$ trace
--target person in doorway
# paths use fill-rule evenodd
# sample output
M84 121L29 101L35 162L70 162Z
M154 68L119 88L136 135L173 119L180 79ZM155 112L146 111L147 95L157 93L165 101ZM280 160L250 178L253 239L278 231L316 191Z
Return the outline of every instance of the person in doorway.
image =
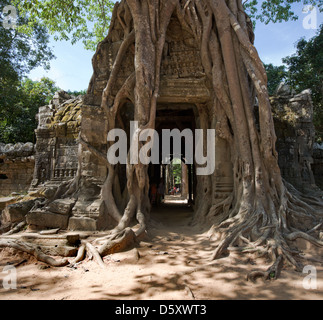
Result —
M163 180L161 180L158 186L157 195L157 203L158 205L162 202L163 198L164 200L165 188Z
M156 200L157 202L157 187L156 183L153 183L151 186L150 192L151 202L152 205L156 205L157 204Z

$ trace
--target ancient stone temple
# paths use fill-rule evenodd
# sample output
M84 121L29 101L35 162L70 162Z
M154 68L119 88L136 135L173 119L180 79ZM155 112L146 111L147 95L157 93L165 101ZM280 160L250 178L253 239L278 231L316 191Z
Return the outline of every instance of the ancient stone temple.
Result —
M43 227L96 230L99 217L99 208L95 201L100 196L100 188L106 176L106 167L101 165L89 152L83 151L78 142L78 138L80 131L96 143L104 145L105 141L101 141L104 136L105 120L100 114L102 113L99 108L89 108L83 104L83 97L72 98L67 96L65 92L58 92L51 105L40 108L39 115L39 125L36 131L37 142L36 146L35 169L30 192L36 196L42 196L39 191L48 193L47 198L53 196L60 185L69 181L79 172L82 186L82 190L77 200L72 198L57 200L51 203L49 207L41 208L35 208L27 215L27 220L30 225L37 227Z
M321 192L316 186L316 181L319 182L321 180L318 174L316 178L313 171L314 167L313 149L315 140L315 130L313 122L313 104L311 98L311 94L310 90L306 90L298 94L292 92L287 85L280 85L275 96L271 97L271 102L275 124L275 128L278 139L277 144L277 148L279 155L279 165L284 179L295 187L301 192L305 193Z
M175 14L171 19L166 36L166 41L162 57L160 87L157 105L155 128L161 138L161 131L167 129L171 130L176 129L182 131L186 129L195 130L203 127L204 118L200 118L200 110L207 107L213 103L211 92L212 85L206 76L202 63L199 45L191 33L183 28ZM100 107L102 102L102 95L110 77L114 62L122 44L122 30L121 25L115 24L111 28L108 36L98 47L93 60L93 67L94 71L84 103L91 106ZM224 198L233 190L232 168L230 164L230 152L225 141L216 138L216 169L214 174L216 178L217 197ZM127 90L127 83L131 83L134 72L135 45L133 44L127 49L126 56L123 60L114 85L111 89L113 95L118 95L119 90ZM135 117L133 104L130 100L122 101L122 106L116 115L118 127L124 129L129 137L129 124ZM186 165L189 180L188 183L188 195L190 199L196 199L197 186L196 171L195 165ZM149 169L150 183L157 183L163 169L159 166L151 165ZM126 185L125 167L119 174L121 193ZM185 147L183 143L181 152L185 155ZM105 151L104 144L99 150ZM186 160L182 159L184 165ZM88 142L92 144L93 140Z
M39 114L39 125L36 131L37 140L35 161L36 165L31 190L35 191L40 188L57 188L61 182L70 180L79 172L81 181L79 198L71 204L68 200L66 214L70 216L69 221L50 208L34 209L27 217L29 224L50 227L66 227L70 229L78 229L95 230L113 226L114 221L100 221L100 192L107 173L106 166L77 142L79 132L87 143L106 154L107 149L107 121L101 108L102 94L110 75L115 56L121 44L118 34L118 28L112 29L109 35L99 46L93 60L94 73L85 97L72 100L62 92L54 98L51 105L41 108ZM200 54L197 45L190 35L181 28L179 22L174 18L169 28L162 66L161 92L158 101L156 129L159 133L164 129L194 129L201 126L198 114L198 108L210 102L209 84L207 80L202 66ZM217 140L218 145L217 150L216 169L218 197L224 197L232 191L232 174L229 163L230 155L222 142ZM113 90L118 91L133 72L134 47L130 47L124 60ZM119 126L129 132L129 123L134 118L133 107L130 101L125 102L118 115ZM125 166L119 172L121 196L118 205L125 206L125 198L122 194L125 188L126 181ZM190 180L189 198L194 198L193 194L196 190L196 180L192 174L194 170L193 166L189 164L188 168ZM160 166L151 166L150 171L151 178L160 176ZM67 200L55 201L63 203ZM79 162L77 154L81 155Z
M208 231L208 245L212 261L234 253L258 253L273 264L265 271L253 271L247 277L251 280L261 277L268 279L277 278L285 261L301 271L300 256L294 241L301 238L321 247L322 191L316 187L313 169L318 157L313 158L314 128L312 123L313 107L309 92L294 93L285 85L280 86L275 97L268 96L266 71L255 47L252 22L245 12L241 1L207 0L168 0L150 1L122 0L115 4L107 37L99 44L93 59L93 74L86 95L82 97L72 97L58 91L50 105L40 108L35 151L35 169L29 193L2 210L0 231L19 232L27 225L28 231L38 231L42 234L56 233L60 230L85 231L90 233L77 233L79 250L75 262L84 259L85 250L104 268L103 257L129 248L148 238L151 228L158 225L158 215L152 206L158 183L167 182L170 162L185 164L180 167L186 176L185 203L191 221L186 226ZM2 242L2 246L17 247L54 266L62 266L71 263L66 259L56 260L42 254L47 249L13 240ZM175 208L169 222L179 213ZM81 236L92 238L80 242Z
M121 88L127 89L126 83L133 81L135 46L131 44L127 50L125 59L116 62L116 56L123 42L121 38L122 32L119 25L112 25L108 36L98 47L93 59L93 74L87 93L84 97L72 97L63 92L58 92L49 105L40 108L38 116L39 122L36 132L37 141L34 158L29 158L27 173L34 167L32 180L25 179L23 190L30 183L29 195L36 199L33 207L26 214L28 224L32 229L57 228L73 230L91 230L112 229L117 223L113 218L102 214L104 204L101 200L102 187L107 177L107 165L80 143L80 138L103 154L107 153L108 120L101 106L103 92L111 75L113 63L121 63L120 70L111 89L118 100L117 94ZM156 130L159 134L163 129L190 129L203 128L203 123L206 119L201 116L200 110L212 104L211 85L206 76L199 47L192 35L183 28L178 19L173 17L167 31L161 66L160 93L157 101L156 122ZM311 169L314 138L314 129L312 121L313 109L309 91L296 95L281 88L271 100L278 138L279 164L284 178L302 192L308 192L308 186L315 187L315 178ZM214 178L215 184L214 197L220 199L228 197L233 189L233 171L229 146L225 140L216 136L215 147L216 153ZM126 179L126 165L118 166L117 183L113 190L117 205L122 212L127 204ZM124 100L116 116L117 126L130 134L129 124L134 118L134 108L131 100ZM197 197L198 182L195 165L188 164L186 168L189 176L187 195L195 206L200 205L194 202ZM62 193L55 201L48 201L61 191L60 187L73 181L77 181L77 197ZM163 167L159 165L149 165L149 182L157 182L163 174ZM0 186L5 185L4 174L0 171ZM17 186L1 190L7 193L14 191ZM7 161L0 157L0 170L3 170L1 162ZM181 152L185 155L185 143ZM181 160L185 163L184 155Z
M36 131L37 141L35 148L35 167L32 182L30 186L30 193L37 196L50 198L55 192L60 184L70 181L80 171L81 191L78 199L62 199L54 201L49 207L32 209L27 216L28 223L34 227L47 228L57 228L76 230L95 230L113 227L115 223L112 219L108 221L101 221L100 216L100 196L101 188L107 174L105 165L80 145L78 139L80 132L90 144L106 153L106 138L107 126L106 119L99 105L86 105L85 101L100 99L92 95L75 98L70 97L61 91L50 105L39 108L39 124ZM321 192L315 185L315 179L311 166L313 162L314 127L312 122L313 108L309 91L296 94L291 92L287 93L286 90L278 90L276 95L271 98L276 130L278 137L277 147L279 154L279 162L284 178L302 192L313 192L313 186L317 192ZM186 92L181 98L180 89L176 90L172 84L163 88L165 96L161 96L161 102L158 109L157 130L178 128L182 130L186 128L194 128L199 120L196 116L195 106L184 102L187 97ZM215 174L218 181L218 197L223 197L231 191L232 184L230 168L226 146L218 143ZM120 115L122 119L131 119L131 107L127 105ZM190 185L187 196L193 200L197 181L193 180ZM160 175L159 166L155 166L150 173L152 180ZM125 172L120 172L120 189L124 189L126 181ZM207 99L207 87L203 84L200 88ZM172 82L179 86L183 79L173 78ZM187 78L183 90L188 83L201 80ZM194 166L188 166L190 177ZM190 92L192 96L194 85L191 84ZM193 97L191 101L198 103L202 101L197 100ZM81 161L77 160L79 153ZM170 81L166 76L165 82ZM120 199L120 206L124 200ZM30 162L33 168L34 162Z
M36 164L36 168L31 186L32 188L36 188L44 182L50 183L53 185L58 185L62 182L74 177L76 173L78 165L77 154L78 150L77 139L79 133L81 108L81 99L74 99L65 94L65 97L54 98L52 104L40 108L38 116L38 127L36 131L37 144L36 145L36 155L35 160ZM59 91L56 95L59 97Z
M7 196L13 193L27 193L31 184L35 161L34 160L34 146L32 143L28 143L24 144L20 143L15 145L11 144L6 145L4 144L0 144L0 196Z

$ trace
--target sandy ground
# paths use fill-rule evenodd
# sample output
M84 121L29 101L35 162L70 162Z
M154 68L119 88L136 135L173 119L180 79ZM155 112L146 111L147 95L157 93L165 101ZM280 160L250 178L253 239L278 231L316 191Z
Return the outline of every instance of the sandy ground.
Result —
M179 206L175 204L169 204L154 210L152 217L155 222L149 232L149 237L136 248L127 252L120 253L105 257L106 269L102 270L94 261L85 260L75 268L66 267L62 268L49 268L25 254L10 249L0 250L0 300L7 300L128 300L188 300L277 299L281 300L302 299L323 300L323 263L308 261L308 264L314 266L317 272L317 289L304 289L303 283L308 275L285 267L282 272L279 279L274 281L265 281L258 279L254 284L246 279L247 273L255 269L267 270L268 264L264 261L260 261L249 255L227 257L220 260L213 266L200 268L207 263L214 248L207 231L187 225L193 212L187 207ZM15 264L20 262L24 259L28 260L16 268L17 278L17 289L4 289L3 282L9 274L2 271L9 264ZM323 250L307 246L307 254L323 261Z

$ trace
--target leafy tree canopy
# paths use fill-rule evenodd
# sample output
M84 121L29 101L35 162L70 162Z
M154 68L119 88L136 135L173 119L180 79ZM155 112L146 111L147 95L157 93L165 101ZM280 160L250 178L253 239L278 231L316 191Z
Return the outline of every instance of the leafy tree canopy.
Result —
M39 81L33 81L27 78L17 84L15 94L12 98L10 108L5 109L1 108L0 113L0 142L8 143L27 142L34 141L34 131L37 126L37 121L36 116L40 107L49 103L55 92L59 90L54 81L53 81L48 78L43 78Z
M50 33L55 35L55 39L60 40L70 40L73 44L78 41L82 41L86 49L95 51L98 42L102 41L108 33L112 10L116 1L114 0L23 0L14 0L13 3L19 10L20 14L29 16L29 25L22 28L24 32L28 32L29 28L35 23L40 23L46 27ZM323 5L321 1L311 0L268 0L264 1L252 0L248 0L243 2L246 10L252 19L260 21L264 23L275 22L279 22L298 19L297 15L293 11L293 4L298 3L313 5L323 11Z
M263 23L267 24L271 22L275 23L280 22L294 20L298 20L298 17L293 10L293 4L299 3L305 5L309 5L317 7L322 13L323 9L323 5L322 1L312 0L267 0L263 1L257 0L245 0L244 3L245 8L248 13L253 20L258 20Z
M75 97L82 95L85 95L87 90L83 90L77 91L79 90L73 90L75 91L68 90L67 93L72 96L76 96Z
M9 25L6 28L6 23L11 12L9 11L7 15L4 12L4 8L10 4L10 0L2 0L0 6L0 79L2 82L6 78L18 79L20 76L29 72L33 69L39 66L49 69L49 61L55 57L48 46L49 42L49 37L44 27L38 24L33 24L28 33L19 32L19 29L30 23L25 17L18 15L15 23L16 27Z
M323 26L322 24L316 36L307 41L303 38L298 41L296 45L296 53L283 59L283 63L287 64L288 70L287 82L298 92L307 89L311 89L314 106L314 122L316 126L318 139L323 140Z
M2 0L0 4L0 141L8 143L10 142L27 141L33 138L33 129L30 128L35 126L35 119L36 109L47 99L43 98L49 94L50 88L53 84L50 80L44 79L38 83L35 83L30 80L23 80L26 74L35 68L39 66L49 69L49 63L54 57L49 46L49 36L46 31L45 27L38 24L33 24L28 33L19 32L19 28L29 23L26 17L16 16L13 11L9 0Z
M265 64L268 77L268 90L270 95L274 94L276 89L280 82L285 82L291 86L297 93L307 89L311 89L314 108L314 123L316 127L317 139L319 142L323 142L323 49L323 25L321 25L316 36L307 41L303 37L295 44L296 51L293 55L283 58L282 61L285 64L280 66L275 66L272 64Z
M26 0L14 0L13 3L18 8L21 15L28 16L30 23L20 30L28 33L35 23L44 25L50 33L54 35L55 40L70 40L73 44L79 41L82 41L86 49L95 50L97 45L106 35L109 27L112 10L116 1L104 0L38 0L34 1Z
M287 71L285 66L283 65L279 66L275 66L271 63L269 64L264 64L267 73L268 79L268 91L270 95L274 95L275 91L279 84L287 79Z

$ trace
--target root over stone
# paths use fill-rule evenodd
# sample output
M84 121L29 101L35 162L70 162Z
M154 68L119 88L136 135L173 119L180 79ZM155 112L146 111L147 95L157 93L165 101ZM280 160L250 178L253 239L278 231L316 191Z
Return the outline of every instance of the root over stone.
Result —
M318 246L323 246L318 234L322 230L323 208L322 199L306 199L283 181L278 164L278 157L275 146L276 137L267 88L267 76L263 65L253 44L254 38L251 21L244 11L241 0L122 0L114 8L109 35L99 47L110 41L118 34L119 44L108 81L102 95L102 107L108 119L108 131L123 127L119 112L126 101L134 105L134 121L138 121L139 127L129 144L134 145L143 129L155 129L157 101L160 94L161 68L168 27L175 18L181 28L189 33L199 51L206 78L211 87L211 105L197 105L202 130L215 129L217 138L227 143L233 169L234 187L232 193L225 198L216 197L216 180L214 176L197 177L198 191L195 210L194 223L206 224L221 237L211 259L218 259L231 252L257 252L272 258L272 267L265 272L252 272L248 279L253 280L260 276L266 278L276 278L284 261L300 270L299 251L290 245L296 238L302 238ZM108 170L108 175L102 188L101 195L105 215L110 215L118 224L108 237L94 241L98 248L89 243L82 243L76 262L85 257L84 250L91 252L101 264L99 257L122 250L134 244L145 232L150 213L148 165L131 163L131 147L128 154L126 196L128 203L123 209L116 202L117 166L110 164L105 155L86 142L86 137L79 136L82 146L104 161ZM40 253L38 249L17 241L1 240L0 245L13 247L27 252L52 265L65 265L66 261L54 261ZM129 50L135 54L133 70L119 90L115 90L117 76ZM77 196L79 176L59 193ZM140 225L136 232L129 227L135 219ZM259 104L256 117L254 110L254 103L256 96ZM138 147L142 148L147 142L140 142Z

